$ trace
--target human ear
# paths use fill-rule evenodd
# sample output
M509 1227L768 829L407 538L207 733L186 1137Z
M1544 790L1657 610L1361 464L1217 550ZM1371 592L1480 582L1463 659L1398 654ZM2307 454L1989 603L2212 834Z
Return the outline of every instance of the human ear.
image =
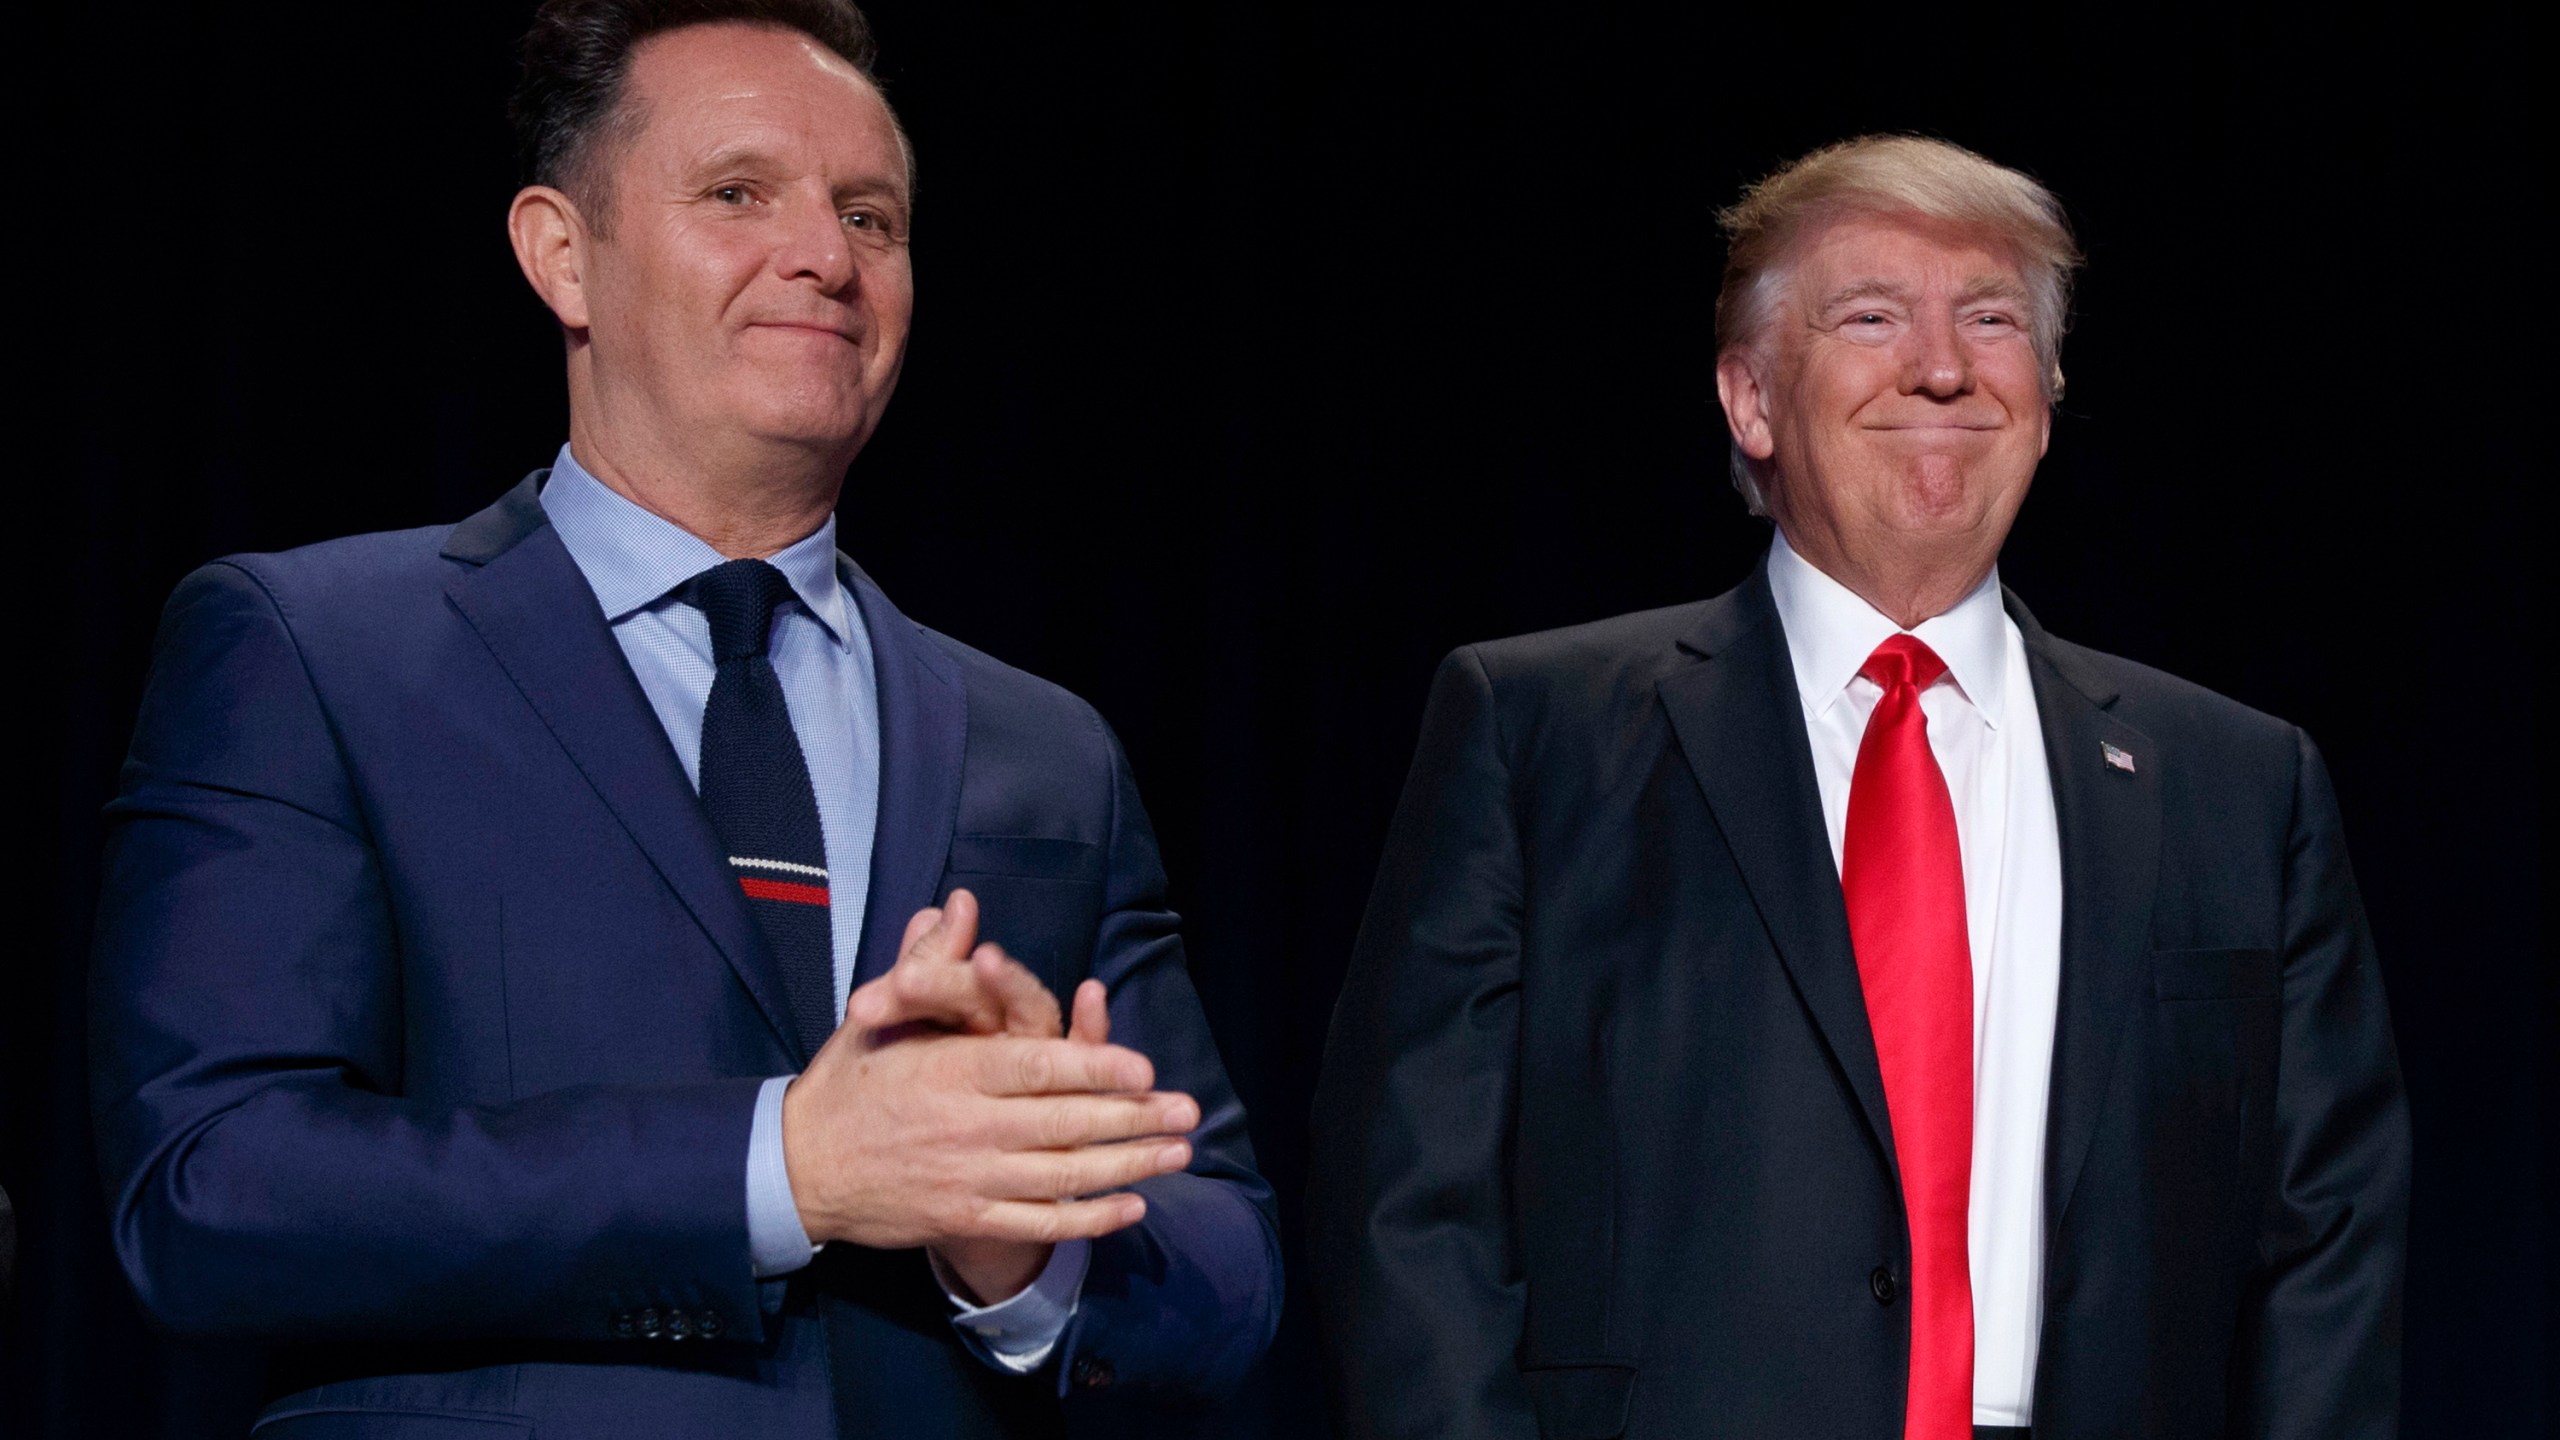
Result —
M1751 353L1745 346L1733 346L1719 354L1716 370L1717 390L1735 444L1750 460L1767 461L1775 452L1774 436L1766 402L1767 395Z
M588 328L590 321L584 286L592 235L569 196L552 187L537 185L520 189L511 204L507 221L511 244L525 278L563 326L574 331Z

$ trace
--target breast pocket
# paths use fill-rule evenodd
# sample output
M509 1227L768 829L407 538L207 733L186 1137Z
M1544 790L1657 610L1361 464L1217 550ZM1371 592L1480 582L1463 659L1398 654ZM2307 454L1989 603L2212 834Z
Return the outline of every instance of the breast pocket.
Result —
M1619 1363L1530 1366L1523 1371L1543 1440L1612 1440L1625 1432L1636 1375L1635 1367Z
M2193 1214L2222 1214L2231 1221L2230 1235L2241 1237L2272 1157L2271 1123L2278 1056L2281 980L2278 954L2264 947L2162 950L2152 955L2153 983L2150 1175L2164 1192L2186 1186L2180 1207Z
M942 888L943 898L956 887L971 890L981 905L980 939L996 943L1040 977L1064 1000L1089 969L1102 906L1104 855L1101 846L1081 841L1036 837L969 835L953 839Z

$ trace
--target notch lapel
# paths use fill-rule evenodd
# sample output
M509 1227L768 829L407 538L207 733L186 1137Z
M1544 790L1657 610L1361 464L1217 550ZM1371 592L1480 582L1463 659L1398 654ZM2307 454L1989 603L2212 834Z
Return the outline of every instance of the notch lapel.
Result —
M697 797L580 571L538 506L539 471L497 503L456 527L443 550L446 557L470 566L447 585L448 597L567 755L728 963L785 1052L808 1062L783 1003L779 975Z
M1744 585L1710 603L1699 624L1680 643L1701 661L1664 679L1657 688L1685 756L1739 867L1768 935L1859 1105L1899 1194L1899 1179L1879 1065L1851 942L1838 874L1831 855L1793 668L1768 584L1765 560Z
M899 612L875 583L849 560L840 558L840 567L852 591L873 648L880 735L878 806L863 930L854 976L856 986L884 973L894 964L906 925L914 912L936 902L955 830L966 746L967 692L960 666L922 628Z
M2014 595L2003 597L2025 643L2055 803L2063 883L2061 970L2050 1088L2044 1201L2047 1250L2054 1244L2097 1125L2124 1030L2141 1005L2149 974L2149 937L2160 844L2159 766L2170 761L2148 736L2108 712L2119 692L2079 655L2044 632ZM2109 764L2106 746L2131 758L2132 771Z

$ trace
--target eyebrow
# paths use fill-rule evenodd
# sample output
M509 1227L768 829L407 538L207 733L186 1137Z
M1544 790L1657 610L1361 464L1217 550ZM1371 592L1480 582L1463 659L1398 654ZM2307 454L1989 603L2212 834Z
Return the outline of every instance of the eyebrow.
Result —
M1851 302L1869 299L1907 301L1912 293L1907 286L1879 277L1868 277L1850 282L1826 296L1817 309L1818 314ZM2024 303L2031 298L2023 286L2011 277L1985 274L1970 280L1957 294L1957 303L1968 304L1990 298Z
M765 149L751 143L731 143L717 148L697 158L686 167L688 175L708 175L715 172L737 170L762 170L774 168L776 161Z
M1996 299L2024 303L2032 298L2026 288L2014 278L1998 275L1979 276L1967 283L1958 296L1959 304L1989 299Z
M1903 300L1908 298L1908 288L1879 277L1869 277L1850 282L1827 295L1816 309L1823 313L1852 301L1871 299Z

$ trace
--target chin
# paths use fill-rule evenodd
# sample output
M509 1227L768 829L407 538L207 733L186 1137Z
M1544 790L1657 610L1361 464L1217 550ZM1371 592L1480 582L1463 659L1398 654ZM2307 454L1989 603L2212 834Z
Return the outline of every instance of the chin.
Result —
M1896 507L1909 529L1965 532L1979 527L2013 489L2023 488L2004 468L1942 455L1928 455L1900 468L1892 486Z
M813 448L835 448L858 442L870 429L874 419L870 406L831 388L820 393L768 390L752 398L745 408L747 429L771 441Z
M1981 482L1964 467L1947 457L1927 456L1902 469L1892 486L1896 507L1910 526L1925 529L1956 526L1981 509Z

